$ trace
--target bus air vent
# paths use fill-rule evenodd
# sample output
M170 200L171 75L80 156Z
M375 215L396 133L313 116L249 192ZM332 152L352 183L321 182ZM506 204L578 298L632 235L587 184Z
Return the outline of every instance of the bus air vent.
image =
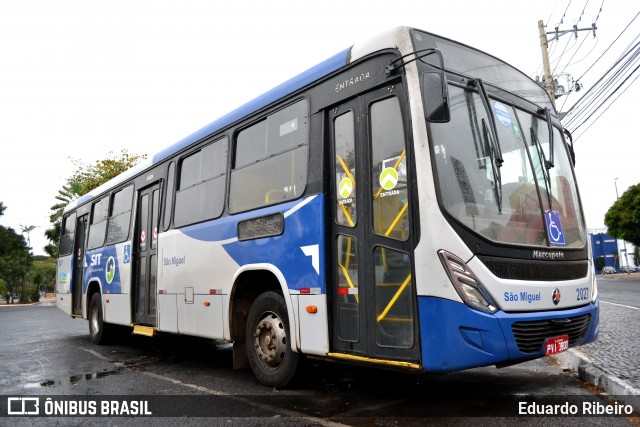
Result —
M496 276L503 279L534 281L556 281L573 280L583 278L587 276L589 265L588 260L572 261L549 261L514 259L482 256L478 256L484 265Z

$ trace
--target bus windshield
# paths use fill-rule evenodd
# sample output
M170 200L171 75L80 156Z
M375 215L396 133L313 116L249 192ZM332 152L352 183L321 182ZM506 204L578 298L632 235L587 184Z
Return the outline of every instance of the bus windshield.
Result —
M431 136L441 203L444 209L461 224L484 237L499 243L542 246L557 245L569 248L583 248L585 243L585 235L575 182L566 148L559 130L553 126L554 144L550 145L549 128L545 119L489 97L488 113L480 94L469 88L449 85L451 121L443 124L431 123ZM488 126L492 118L495 122L497 141L494 141ZM551 158L555 159L553 168L546 162ZM553 211L552 223L545 217ZM550 148L555 152L551 157Z

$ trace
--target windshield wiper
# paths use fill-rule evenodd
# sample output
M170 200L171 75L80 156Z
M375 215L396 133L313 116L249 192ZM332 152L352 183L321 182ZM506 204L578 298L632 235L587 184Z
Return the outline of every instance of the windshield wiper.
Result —
M549 137L549 159L545 161L545 166L547 171L555 166L554 163L554 138L553 127L551 119L551 113L549 109L545 107L546 108L539 109L538 112L540 114L544 114L546 121L548 129Z
M497 204L499 214L502 214L502 185L500 168L502 163L502 160L498 163L496 154L494 150L495 143L484 118L481 120L483 131L484 140L489 142L487 145L489 146L492 171L495 180L494 184L494 188Z
M541 158L542 162L545 166L544 168L541 168L545 184L545 190L546 190L549 207L549 209L552 209L552 203L551 190L550 186L551 180L549 172L550 167L547 166L550 163L546 158L537 134L536 130L532 127L530 127L531 139L535 142L538 153L538 157Z
M502 214L502 182L500 169L504 161L502 155L497 129L494 116L491 111L489 104L489 98L481 78L468 81L470 86L477 88L479 94L486 113L489 120L489 126L487 127L485 120L482 120L485 137L489 141L490 155L495 181L495 190L499 213Z

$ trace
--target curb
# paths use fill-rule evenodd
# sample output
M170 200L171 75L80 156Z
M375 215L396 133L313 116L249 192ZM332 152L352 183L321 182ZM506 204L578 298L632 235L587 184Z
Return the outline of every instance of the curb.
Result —
M627 404L632 405L636 411L640 410L640 389L635 387L623 380L605 372L605 371L594 365L592 359L580 351L573 349L567 351L556 355L554 357L558 363L576 372L580 378L588 382L594 386L602 388L608 394L614 396L617 400L621 400Z

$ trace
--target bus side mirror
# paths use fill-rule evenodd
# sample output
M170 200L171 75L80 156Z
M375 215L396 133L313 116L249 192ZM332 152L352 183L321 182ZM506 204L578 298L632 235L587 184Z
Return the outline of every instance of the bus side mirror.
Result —
M426 121L435 123L445 123L450 121L450 115L447 84L442 72L425 72L422 77L423 95Z

